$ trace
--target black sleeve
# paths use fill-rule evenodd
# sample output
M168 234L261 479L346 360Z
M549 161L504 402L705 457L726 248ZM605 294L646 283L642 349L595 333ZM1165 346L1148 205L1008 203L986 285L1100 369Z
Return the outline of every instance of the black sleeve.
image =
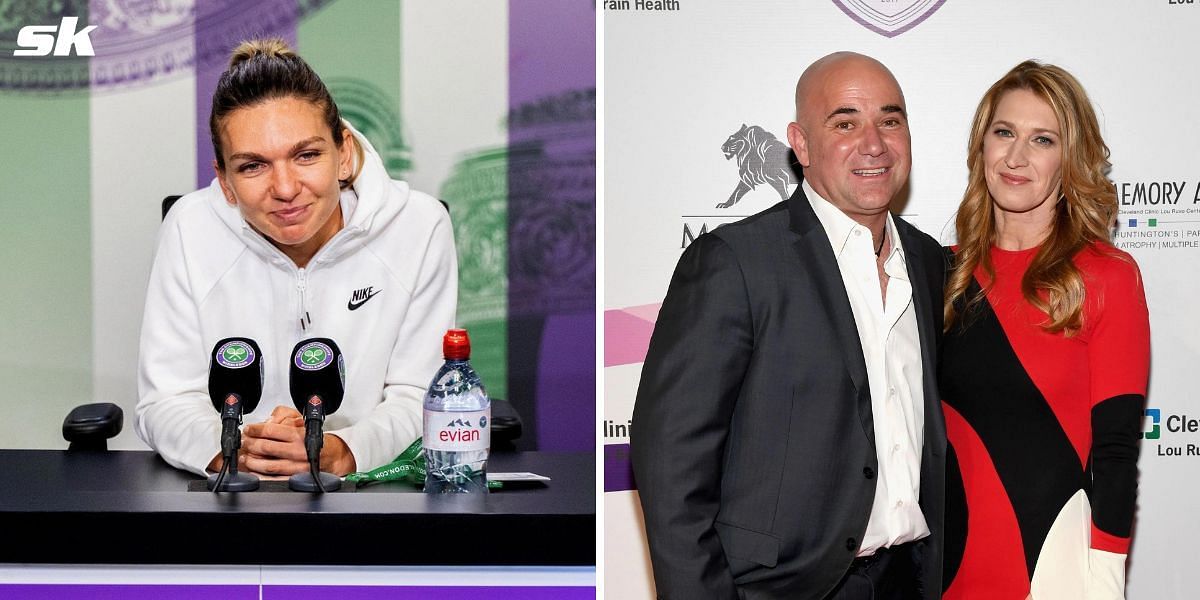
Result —
M700 598L737 598L732 576L714 526L719 504L722 459L733 411L753 348L751 317L744 278L732 249L719 237L710 234L699 237L682 255L657 320L638 389L631 433L631 455L644 515L658 597L685 600Z

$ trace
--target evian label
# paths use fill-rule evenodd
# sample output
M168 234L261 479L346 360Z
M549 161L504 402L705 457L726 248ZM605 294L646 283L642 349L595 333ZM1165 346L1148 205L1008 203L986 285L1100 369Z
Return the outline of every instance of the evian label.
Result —
M464 452L486 450L490 448L490 425L491 413L490 406L481 411L463 412L424 411L424 431L423 446L430 450Z

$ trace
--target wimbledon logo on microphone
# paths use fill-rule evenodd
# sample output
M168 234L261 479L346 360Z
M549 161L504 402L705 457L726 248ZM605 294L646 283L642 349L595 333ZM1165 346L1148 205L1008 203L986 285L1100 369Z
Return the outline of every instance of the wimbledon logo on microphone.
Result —
M331 348L326 344L319 342L312 342L301 347L296 353L294 363L300 370L311 371L319 370L331 364L333 354Z
M250 364L254 360L255 355L252 349L244 343L237 341L232 341L223 345L218 349L217 356L217 362L222 366L228 368L241 368Z

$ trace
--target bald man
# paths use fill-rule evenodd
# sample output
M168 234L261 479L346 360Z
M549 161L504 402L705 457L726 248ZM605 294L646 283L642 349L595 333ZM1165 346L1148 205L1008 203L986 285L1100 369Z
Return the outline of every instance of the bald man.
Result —
M860 54L838 53L817 60L801 75L796 88L797 121L788 126L788 140L804 170L804 180L788 201L697 238L682 255L657 320L638 391L631 435L633 466L643 508L658 597L676 599L904 600L940 598L945 448L944 422L935 386L945 261L938 243L888 211L906 182L910 166L910 140L905 99L892 73L878 61Z

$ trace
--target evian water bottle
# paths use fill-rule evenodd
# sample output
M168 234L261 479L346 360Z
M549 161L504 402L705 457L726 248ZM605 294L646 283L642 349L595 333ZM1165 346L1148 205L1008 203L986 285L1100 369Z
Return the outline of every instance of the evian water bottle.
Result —
M443 347L445 362L433 379L424 400L424 432L423 443L426 462L426 476L424 488L426 493L487 493L486 476L486 465L490 448L490 430L491 408L490 401L479 377L469 363L470 343L466 329L449 329L443 338Z

